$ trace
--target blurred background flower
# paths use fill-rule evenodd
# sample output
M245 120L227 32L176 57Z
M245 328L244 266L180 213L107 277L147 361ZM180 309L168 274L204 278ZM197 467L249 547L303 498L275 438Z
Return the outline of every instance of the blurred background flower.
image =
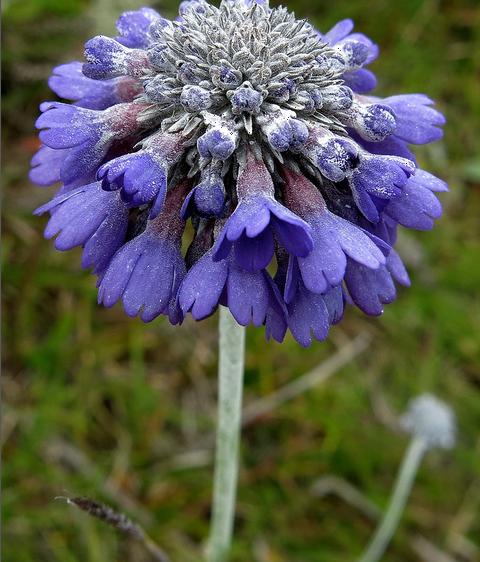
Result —
M350 309L329 340L303 352L289 335L282 346L264 342L262 331L248 330L245 407L260 414L246 416L243 447L244 463L240 480L236 542L231 559L323 561L352 558L362 549L373 527L366 513L343 501L335 486L319 500L308 494L310 484L325 472L359 489L379 505L384 505L406 441L395 415L411 395L430 390L458 408L460 442L449 458L432 453L423 465L400 533L389 552L390 560L426 560L429 547L455 559L473 560L479 556L477 511L480 501L478 425L480 421L479 380L479 248L480 173L478 127L474 117L479 111L474 53L479 49L480 10L473 1L408 0L400 4L341 0L321 6L294 0L288 7L323 31L347 16L356 20L356 28L380 44L382 56L370 66L380 80L376 92L384 98L400 92L426 91L448 116L444 141L418 150L418 164L450 182L452 191L443 198L445 213L437 232L401 236L399 244L414 285L382 318L371 321ZM95 33L114 35L113 23L120 10L140 7L135 2L105 1L10 0L4 3L3 69L4 211L4 325L5 361L3 437L6 463L4 477L5 559L10 560L141 560L141 554L96 522L70 512L51 498L65 491L100 497L139 518L176 560L198 560L198 546L207 534L211 479L211 441L215 412L216 323L213 318L199 325L189 320L178 333L162 319L148 326L124 317L119 309L98 310L93 279L78 270L79 253L56 255L41 239L41 224L30 216L31 209L45 201L45 193L25 181L29 160L39 147L32 128L39 102L50 97L45 83L54 64L82 59L83 43ZM271 393L297 378L302 387L303 373L339 355L331 379L304 392L286 392L290 400L267 400ZM151 5L167 17L175 16L175 2ZM369 343L355 344L357 333L369 334ZM266 407L259 407L259 398L267 398ZM416 539L428 536L428 545Z

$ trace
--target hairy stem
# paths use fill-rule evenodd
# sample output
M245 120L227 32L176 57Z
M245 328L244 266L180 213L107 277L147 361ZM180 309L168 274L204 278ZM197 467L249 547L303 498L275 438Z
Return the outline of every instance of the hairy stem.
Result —
M238 325L227 309L221 306L220 310L219 333L219 374L218 413L214 477L213 506L210 535L207 556L209 562L226 562L232 537L236 495L241 417L245 347L245 328Z
M368 547L358 562L378 562L384 553L398 526L400 518L403 512L412 488L415 477L426 449L425 441L419 437L414 437L411 441L402 463L388 508L373 537Z

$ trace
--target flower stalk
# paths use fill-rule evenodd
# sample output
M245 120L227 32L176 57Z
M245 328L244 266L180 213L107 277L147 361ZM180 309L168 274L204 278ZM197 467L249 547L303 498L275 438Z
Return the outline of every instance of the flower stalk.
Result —
M410 444L405 454L388 508L369 545L358 562L378 562L381 558L389 544L398 526L399 522L412 488L415 478L424 454L428 448L426 441L421 437L416 436L411 439Z
M245 346L245 328L239 325L227 309L221 306L219 313L219 366L218 415L213 494L213 503L210 536L207 549L207 562L226 562L229 552L233 530L239 458L239 447L241 420L243 381Z
M430 394L424 394L417 397L410 402L406 412L400 419L400 424L405 431L409 432L412 436L409 446L404 456L394 488L388 508L374 535L359 562L378 562L386 550L397 528L413 485L417 473L425 453L430 449L437 448L450 449L455 445L456 429L456 420L452 409L446 404Z

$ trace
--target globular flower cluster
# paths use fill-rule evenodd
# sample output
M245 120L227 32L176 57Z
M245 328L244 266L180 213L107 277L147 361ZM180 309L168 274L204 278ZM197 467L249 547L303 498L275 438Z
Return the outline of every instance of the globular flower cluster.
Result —
M378 56L378 47L363 34L352 32L353 22L344 19L324 35L282 7L272 9L262 0L223 0L218 9L202 0L185 0L175 21L169 21L150 8L123 13L117 23L118 37L97 36L85 44L85 63L73 62L56 67L49 82L52 91L73 103L45 102L37 124L43 146L34 157L31 179L40 185L63 184L56 196L36 213L51 213L45 237L56 237L55 245L60 251L83 246L82 265L98 275L99 302L109 307L121 300L127 314L148 321L166 314L172 323L180 323L189 312L198 321L214 313L219 304L228 307L239 324L266 325L266 335L282 342L288 328L302 346L325 338L331 325L341 320L346 302L353 303L369 315L379 315L396 296L395 282L408 286L408 275L394 248L398 226L429 230L442 211L434 192L447 190L445 183L417 166L408 144L425 144L441 139L444 119L424 94L397 95L383 99L368 94L377 85L375 75L365 67Z

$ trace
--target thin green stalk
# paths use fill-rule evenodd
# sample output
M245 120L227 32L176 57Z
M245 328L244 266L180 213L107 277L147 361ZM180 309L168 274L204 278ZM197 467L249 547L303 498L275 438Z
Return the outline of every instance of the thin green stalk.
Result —
M207 558L209 562L223 562L227 560L232 537L235 507L238 465L242 402L245 344L245 328L237 324L227 308L221 307L219 315L219 371L218 414L214 476L213 507L209 542L207 550Z
M369 545L359 562L378 562L384 553L398 526L400 518L403 512L412 488L414 480L424 454L427 449L426 441L420 437L413 437L405 454L388 508Z

